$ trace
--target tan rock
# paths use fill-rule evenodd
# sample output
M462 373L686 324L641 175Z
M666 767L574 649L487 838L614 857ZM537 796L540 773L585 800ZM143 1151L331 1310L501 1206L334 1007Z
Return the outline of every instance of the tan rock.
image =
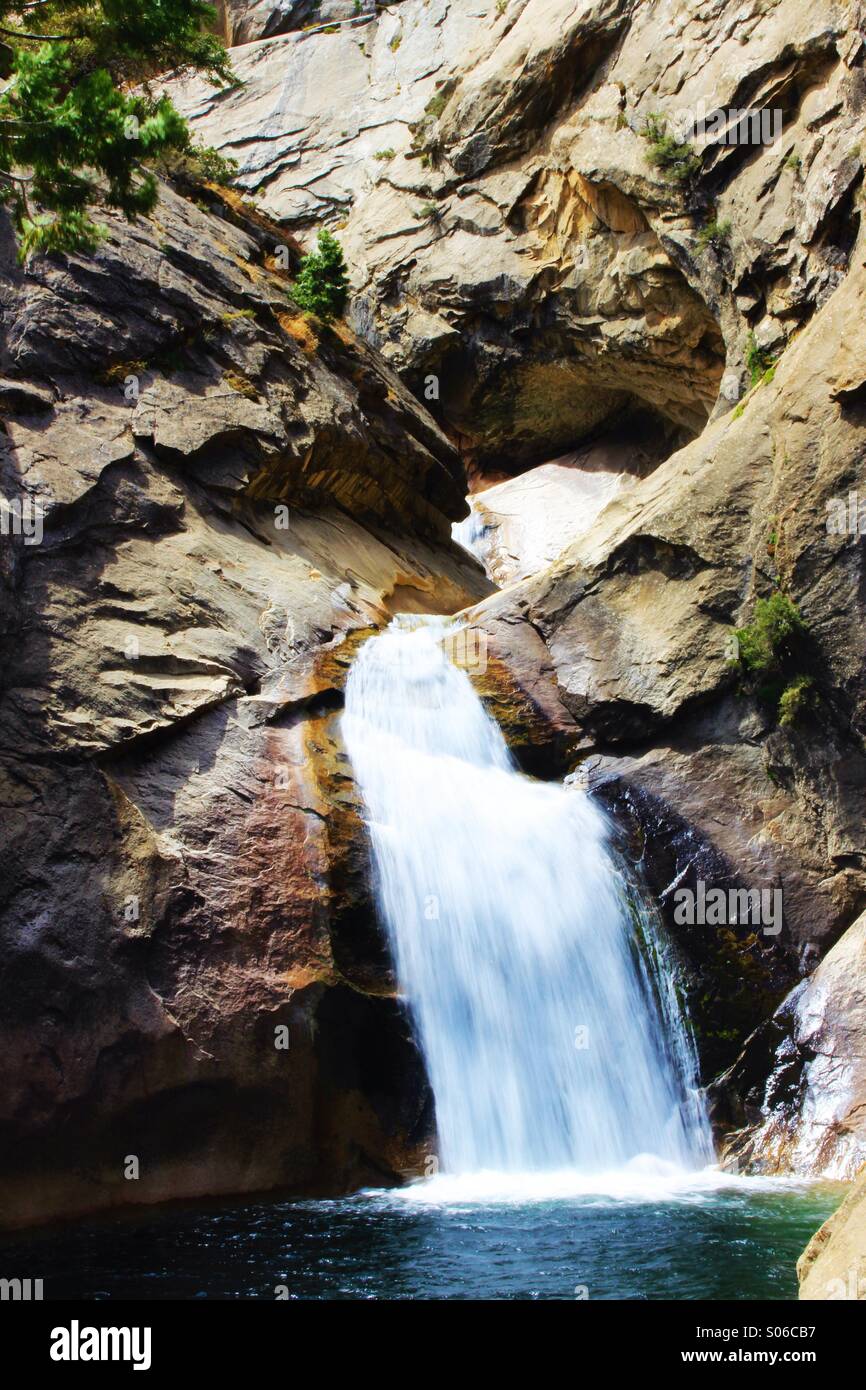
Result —
M866 1172L864 1172L835 1213L816 1232L798 1261L799 1299L809 1301L827 1300L846 1301L866 1299Z
M539 466L514 479L499 482L469 497L471 516L453 526L453 536L481 560L493 580L501 587L546 568L572 540L591 527L596 517L615 494L630 480L622 465L630 460L611 458L608 450L589 448Z
M576 8L562 0L532 0L492 12L487 6L408 0L357 30L289 36L235 51L243 87L219 98L202 82L172 84L172 93L203 139L241 157L243 182L279 221L307 235L318 222L336 226L347 250L355 291L352 313L356 327L418 385L431 371L441 376L441 411L471 449L491 462L534 463L568 449L623 411L649 407L685 438L699 433L709 413L726 411L744 390L747 332L772 349L781 347L840 284L856 223L853 201L862 166L858 87L859 11L840 1L810 9L793 0L734 18L728 4L698 12L683 0L664 9L600 0ZM644 123L657 112L693 142L706 175L695 194L680 189L648 163ZM695 124L715 110L738 111L748 91L751 109L784 112L779 140L753 146L712 144ZM711 221L730 225L724 249L701 246L698 233Z

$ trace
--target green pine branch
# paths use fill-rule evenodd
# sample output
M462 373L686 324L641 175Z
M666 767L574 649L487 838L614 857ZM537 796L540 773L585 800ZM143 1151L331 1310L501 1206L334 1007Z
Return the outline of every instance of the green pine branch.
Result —
M154 97L149 84L161 72L200 72L217 85L234 80L222 41L202 28L215 17L212 7L200 0L42 0L39 5L21 6L0 0L0 30L8 41L10 77L0 95L0 196L11 208L16 223L22 260L38 252L93 250L105 231L91 214L99 203L118 209L129 219L151 211L159 194L157 180L143 165L167 153L190 149L188 126L167 97Z

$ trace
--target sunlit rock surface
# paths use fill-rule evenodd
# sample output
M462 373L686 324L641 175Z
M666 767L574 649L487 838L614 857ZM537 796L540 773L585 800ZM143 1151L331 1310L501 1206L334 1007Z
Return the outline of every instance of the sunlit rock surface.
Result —
M799 1296L801 1300L853 1301L866 1299L866 1172L864 1172L839 1208L816 1232L796 1264L800 1284Z
M340 231L356 290L351 320L417 386L432 372L442 377L442 412L481 456L540 463L639 404L685 437L700 432L725 382L724 409L743 392L748 328L769 351L781 348L844 278L860 177L862 35L857 8L840 2L808 7L791 0L772 7L717 5L698 13L685 0L660 8L614 0L513 0L502 8L472 0L404 0L363 25L248 44L233 53L242 86L226 96L198 81L171 84L172 94L200 137L241 161L241 181L284 226L306 235L322 222ZM704 168L696 192L682 191L647 161L646 118L659 112L679 127L719 108L781 112L782 134L769 144L708 146L702 134L692 137ZM700 230L712 221L728 227L723 246L703 245Z
M866 1163L866 915L861 915L811 974L783 1003L766 1031L774 1048L773 1069L761 1095L762 1122L754 1133L747 1133L743 1147L732 1146L740 1157L761 1170L850 1178ZM755 1039L751 1046L755 1049L763 1039Z
M502 481L469 496L470 516L452 527L454 538L482 561L489 575L500 587L529 576L548 566L575 538L589 529L606 504L630 482L628 474L615 468L616 460L605 458L602 451L588 448L538 466L514 479Z

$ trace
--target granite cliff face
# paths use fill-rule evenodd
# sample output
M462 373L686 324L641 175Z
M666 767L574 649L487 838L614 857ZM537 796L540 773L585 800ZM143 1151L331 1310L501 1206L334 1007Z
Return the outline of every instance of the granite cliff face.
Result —
M571 449L582 436L629 414L667 440L698 434L715 406L726 408L742 392L747 328L769 350L778 350L843 279L851 243L853 199L862 176L862 40L857 5L745 4L648 6L625 0L513 0L505 6L443 0L406 0L365 23L242 46L233 55L243 85L226 97L195 81L171 90L202 136L241 160L241 183L282 223L302 232L323 221L339 226L356 282L352 321L417 388L431 372L441 376L442 410L474 455L512 467ZM647 162L646 117L661 113L684 129L717 109L779 112L783 135L770 145L706 144L699 181L679 188ZM701 228L730 222L723 246L702 244Z
M370 907L364 829L336 721L354 645L396 611L469 609L490 643L482 689L527 769L586 781L611 810L624 854L656 898L674 939L718 1128L733 1160L764 1169L853 1174L866 1141L862 999L851 985L866 898L863 542L857 529L828 530L829 509L866 490L863 183L864 39L860 4L682 3L408 0L369 15L295 5L225 5L239 87L167 81L197 136L240 162L239 197L206 189L197 204L167 189L152 219L113 229L97 256L16 269L5 229L3 312L4 490L43 498L45 542L3 551L4 799L11 828L3 961L12 1009L5 1041L12 1085L3 1123L8 1220L22 1221L125 1201L272 1187L337 1190L417 1167L432 1130L429 1096ZM813 707L791 728L738 685L729 636L775 588L792 598L807 624ZM340 235L354 283L347 325L317 333L284 294L300 249L323 223ZM685 928L673 919L674 888L705 885L784 890L783 931L768 936L743 923ZM688 144L688 178L654 165L653 120ZM462 518L501 592L448 536ZM737 137L743 112L766 116L771 139ZM713 142L699 123L721 110L731 139ZM127 1154L142 1157L138 1182L123 1177Z
M826 503L856 487L863 463L863 406L843 404L850 341L861 333L865 289L863 251L856 250L848 279L783 355L772 380L753 390L739 419L726 414L616 501L549 568L485 601L478 613L495 650L527 683L539 667L537 647L541 637L583 773L630 833L628 846L663 907L683 956L707 1082L732 1065L741 1045L857 915L863 903L863 551L856 537L828 535ZM739 693L729 658L730 629L749 614L755 595L768 595L775 580L794 596L810 628L809 663L821 700L798 726L783 729L766 707ZM673 889L699 882L727 887L782 887L785 923L778 934L762 936L745 925L682 928L673 920ZM718 1118L722 1127L755 1121L754 1087L734 1068L723 1088L747 1086L751 1099L727 1112L721 1094ZM776 1150L780 1168L794 1158Z
M154 217L131 228L116 221L97 256L16 269L8 226L3 228L3 497L38 501L43 542L4 537L2 581L4 882L2 900L4 1022L3 1220L14 1224L111 1204L276 1186L331 1191L382 1180L414 1164L430 1132L430 1099L369 905L364 837L349 769L336 730L341 685L354 646L396 609L458 608L490 588L481 571L448 540L448 520L465 511L457 456L436 425L371 351L341 330L315 339L285 297L285 279L268 266L275 232L212 193L212 213L165 189ZM128 1157L139 1159L139 1179L126 1176Z

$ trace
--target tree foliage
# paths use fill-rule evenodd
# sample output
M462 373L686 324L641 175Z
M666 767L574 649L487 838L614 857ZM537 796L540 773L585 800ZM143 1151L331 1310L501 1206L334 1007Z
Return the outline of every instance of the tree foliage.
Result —
M19 232L22 258L38 250L90 249L99 241L102 230L89 212L101 200L132 218L153 209L157 196L157 179L143 165L168 150L185 150L191 145L186 124L167 97L151 94L149 83L161 71L202 72L216 84L231 80L228 57L221 41L202 27L215 15L212 7L197 0L0 0L0 57L6 77L0 84L0 194L12 208Z
M233 158L224 156L217 149L190 142L180 149L171 148L162 150L152 161L153 168L163 177L173 182L182 189L193 189L205 183L227 186L231 184L238 172L238 163Z
M349 287L347 271L341 247L334 237L323 228L318 235L317 249L303 258L298 276L292 288L292 296L299 307L312 313L326 323L343 312L348 296Z

